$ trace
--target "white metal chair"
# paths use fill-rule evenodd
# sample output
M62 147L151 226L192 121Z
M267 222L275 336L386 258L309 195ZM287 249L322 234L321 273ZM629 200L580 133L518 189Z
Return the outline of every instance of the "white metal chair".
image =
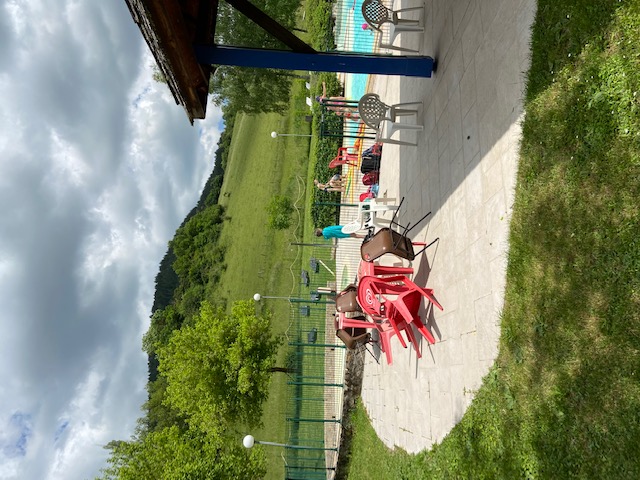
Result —
M393 144L417 146L417 142L411 142L396 140L391 138L396 131L404 129L416 131L423 130L423 125L407 123L398 121L398 117L405 116L418 116L418 109L405 107L419 107L423 102L412 102L395 104L390 106L384 103L376 93L368 93L361 98L358 105L358 110L362 121L377 132L377 136L376 141ZM385 136L385 129L387 133Z

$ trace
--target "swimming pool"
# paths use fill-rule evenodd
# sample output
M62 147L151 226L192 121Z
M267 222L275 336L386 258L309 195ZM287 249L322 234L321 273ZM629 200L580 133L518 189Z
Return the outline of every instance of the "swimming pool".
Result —
M374 33L370 30L365 30L361 27L365 22L362 12L362 5L364 0L338 0L338 10L340 17L336 22L336 42L339 50L350 52L372 53L374 44ZM368 74L345 74L345 96L348 98L357 99L366 93L366 86L368 78Z
M366 92L366 87L368 79L368 74L347 74L345 78L345 94L347 98L358 99L363 96Z

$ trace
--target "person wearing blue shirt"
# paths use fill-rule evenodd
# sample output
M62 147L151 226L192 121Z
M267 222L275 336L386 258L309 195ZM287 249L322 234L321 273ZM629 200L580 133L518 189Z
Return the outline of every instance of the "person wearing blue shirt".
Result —
M328 226L323 229L317 228L314 234L319 237L322 236L326 239L339 238L350 238L348 237L357 238L363 238L366 236L355 233L348 234L342 231L343 227L342 225L331 225L333 226Z

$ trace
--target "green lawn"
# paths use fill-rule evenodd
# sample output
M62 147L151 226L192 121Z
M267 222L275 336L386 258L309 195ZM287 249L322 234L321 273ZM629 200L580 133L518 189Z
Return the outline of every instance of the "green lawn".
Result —
M528 80L519 173L511 230L506 294L498 359L462 420L442 442L430 451L414 455L387 450L374 434L361 405L353 416L354 435L349 473L349 479L448 478L574 478L623 479L640 478L640 380L640 214L640 2L634 1L541 0L533 32L532 65Z
M290 296L293 287L298 285L302 259L295 248L288 245L295 240L293 234L303 235L303 219L294 214L292 228L286 231L275 231L268 228L266 207L270 198L276 194L286 194L296 201L303 215L306 203L307 173L309 162L309 137L271 137L271 132L310 134L310 124L304 122L306 90L302 81L296 81L292 90L290 113L281 116L276 114L249 116L243 114L236 120L230 154L220 199L230 220L225 223L221 238L227 248L225 261L228 266L215 291L207 292L208 296L227 299L229 305L236 300L251 299L255 293L273 296ZM263 428L250 432L256 437L278 442L285 441L286 375L274 374L270 387L270 396L264 407ZM270 300L267 307L273 311L273 332L281 335L289 325L290 317L288 301ZM269 451L267 455L268 467L268 478L281 479L284 475L283 461L278 453ZM287 348L282 347L279 353L277 366L284 366Z

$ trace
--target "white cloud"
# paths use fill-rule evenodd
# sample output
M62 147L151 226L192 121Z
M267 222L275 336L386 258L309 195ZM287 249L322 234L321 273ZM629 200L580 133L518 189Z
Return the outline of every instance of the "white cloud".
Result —
M145 396L146 358L140 348L153 300L154 279L169 239L188 211L193 207L212 168L222 115L211 106L206 120L191 127L182 108L176 105L166 86L151 81L151 57L123 2L97 2L34 0L29 2L7 1L0 8L0 147L0 201L4 207L0 222L0 331L0 425L14 426L0 432L0 478L25 480L92 478L103 467L106 453L101 446L113 439L127 439L132 434ZM20 444L20 438L29 426L29 433Z

